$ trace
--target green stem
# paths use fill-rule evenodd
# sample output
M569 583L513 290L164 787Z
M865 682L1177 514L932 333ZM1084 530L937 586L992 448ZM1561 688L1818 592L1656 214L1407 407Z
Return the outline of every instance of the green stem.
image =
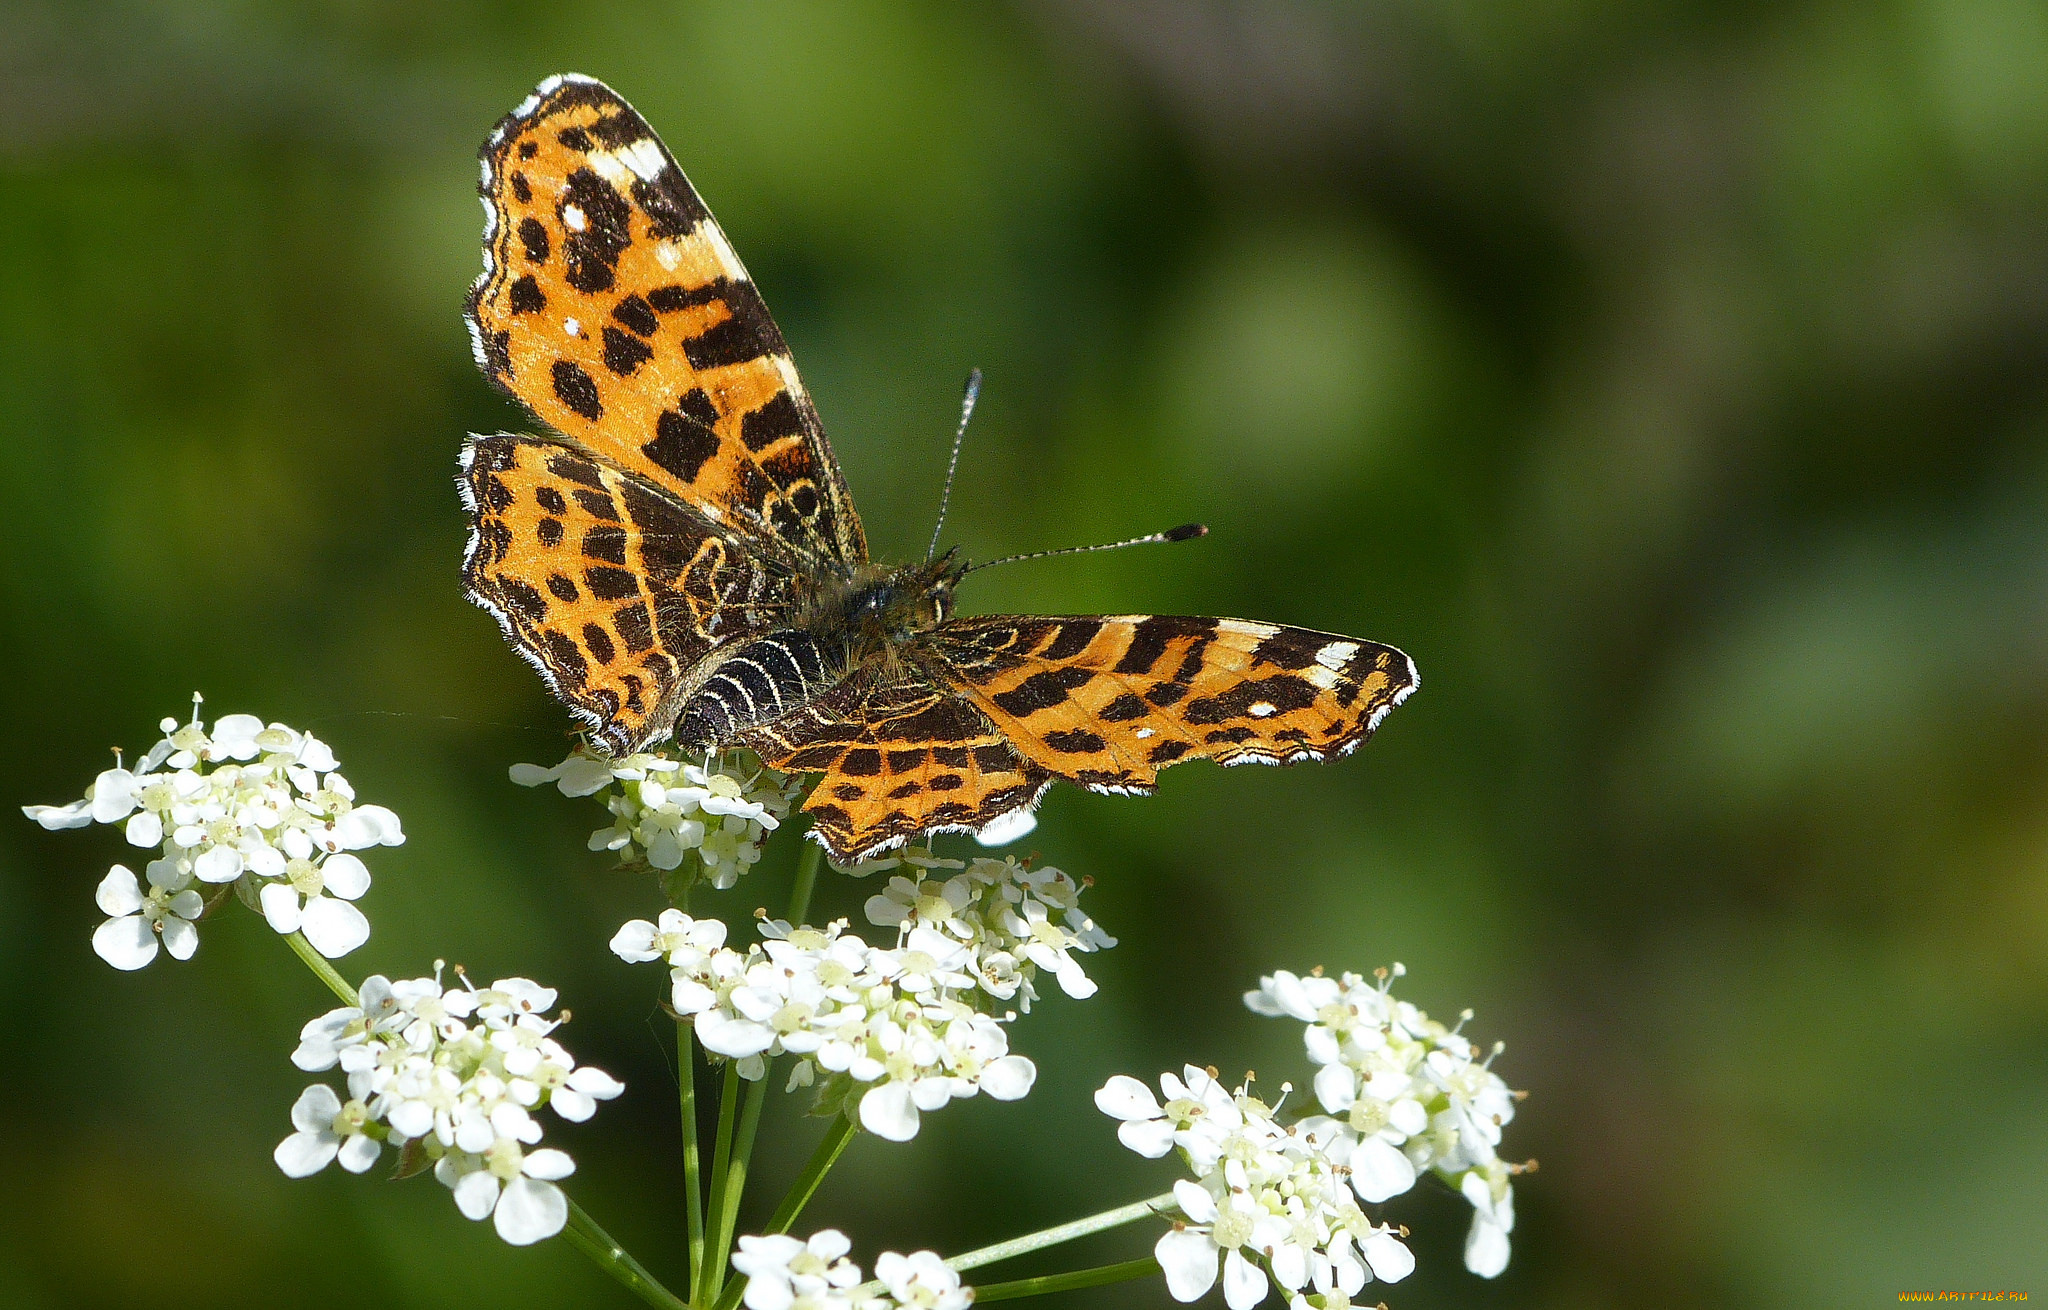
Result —
M705 1242L701 1160L694 1069L693 1021L679 1016L677 1023L677 1059L686 1197L688 1266L692 1280L703 1266Z
M360 999L356 988L349 984L300 932L295 931L286 935L286 941L312 972L347 1006L357 1006Z
M704 1262L694 1269L692 1301L707 1305L715 1293L714 1279L718 1272L719 1255L718 1217L723 1213L723 1192L728 1176L740 1081L735 1060L727 1063L721 1098L718 1124L710 1176L709 1228Z
M1065 1273L976 1286L973 1299L976 1304L1106 1285L1148 1277L1161 1271L1156 1258L1148 1256L1137 1260Z
M837 1117L800 1175L778 1206L765 1231L769 1236L788 1232L823 1180L858 1131L856 1123L842 1116Z
M954 1270L962 1272L1074 1240L1150 1217L1163 1215L1177 1210L1174 1194L1170 1191L1157 1196L949 1258L945 1263Z
M569 1218L564 1234L571 1244L649 1304L662 1310L688 1310L688 1305L669 1291L625 1251L572 1200L569 1204Z
M763 1072L765 1076L749 1085L740 1118L729 1165L729 1173L721 1197L721 1210L713 1217L716 1224L716 1245L712 1253L717 1262L712 1274L711 1293L716 1297L724 1290L730 1252L735 1241L737 1214L746 1184L751 1153L765 1102L770 1073Z
M818 842L806 841L796 870L788 919L792 926L800 925L808 909L818 874L823 862L824 848Z

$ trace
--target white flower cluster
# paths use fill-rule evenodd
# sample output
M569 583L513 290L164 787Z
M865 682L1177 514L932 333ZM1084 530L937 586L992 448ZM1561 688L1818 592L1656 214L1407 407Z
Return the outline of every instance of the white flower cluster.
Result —
M898 949L872 948L840 921L820 929L767 920L760 926L764 939L745 952L726 946L726 926L718 920L695 920L671 908L654 924L640 919L625 924L611 942L612 950L629 963L665 958L671 967L673 1009L692 1020L697 1040L712 1053L737 1061L742 1078L765 1078L768 1060L785 1053L798 1056L788 1087L819 1084L819 1108L845 1112L882 1138L907 1142L919 1132L920 1114L982 1091L999 1100L1021 1099L1036 1080L1032 1061L1010 1053L1003 1025L955 995L976 991L972 952L964 943L929 928L913 927Z
M899 856L849 867L856 875L906 865L914 876L892 875L884 891L868 899L864 908L869 922L907 934L923 927L959 942L973 957L969 971L980 989L995 1000L1016 1001L1025 1014L1038 997L1032 981L1040 970L1052 973L1066 996L1084 1000L1098 990L1073 955L1114 947L1117 942L1077 906L1081 886L1055 867L1029 868L1012 859L977 858L949 879L939 872L962 869L962 862L935 858L929 849L912 849Z
M614 817L612 824L591 834L590 850L618 852L623 867L648 867L665 872L678 868L693 851L701 861L706 879L717 889L730 888L759 858L768 833L776 829L801 793L800 780L759 766L750 756L718 760L709 769L648 752L613 760L579 747L552 769L521 763L510 768L511 781L526 787L553 782L566 797L607 793L600 798Z
M1151 1159L1178 1148L1196 1178L1178 1182L1173 1191L1183 1219L1159 1239L1154 1250L1174 1299L1188 1303L1209 1292L1221 1272L1226 1304L1233 1310L1246 1310L1264 1300L1274 1284L1285 1290L1294 1308L1344 1306L1370 1280L1399 1281L1412 1271L1415 1261L1395 1230L1367 1218L1354 1195L1347 1159L1352 1140L1335 1120L1323 1115L1284 1127L1265 1103L1242 1087L1233 1094L1202 1069L1188 1065L1181 1076L1162 1074L1163 1105L1141 1081L1118 1074L1095 1094L1099 1109L1122 1122L1117 1133L1125 1146Z
M1339 979L1277 972L1244 998L1255 1013L1304 1021L1306 1053L1318 1067L1313 1086L1318 1103L1344 1126L1353 1181L1361 1198L1375 1203L1410 1190L1421 1172L1434 1171L1472 1202L1475 1213L1465 1248L1465 1264L1475 1275L1497 1277L1508 1264L1514 1216L1511 1177L1525 1167L1504 1162L1497 1153L1504 1125L1513 1118L1516 1096L1490 1068L1493 1053L1480 1060L1471 1041L1406 1002L1395 1002L1388 993L1393 979L1406 971L1397 964L1373 981L1348 972Z
M433 1161L435 1177L452 1190L459 1211L474 1221L494 1214L497 1232L510 1244L524 1245L555 1235L567 1220L567 1201L554 1181L573 1173L573 1160L559 1149L531 1149L543 1136L534 1112L547 1105L563 1120L590 1119L597 1102L619 1096L624 1086L594 1066L579 1066L551 1035L561 1020L546 1018L557 992L524 979L504 979L480 990L467 982L445 990L437 976L392 982L378 975L364 982L358 1006L335 1009L305 1025L292 1063L311 1073L339 1066L347 1075L348 1102L323 1083L306 1087L291 1111L295 1132L277 1147L274 1160L289 1177L306 1177L338 1159L344 1169L361 1174L375 1163L386 1140L401 1151L401 1169Z
M370 887L369 870L353 851L405 841L398 816L382 806L357 804L330 748L311 735L248 715L224 715L208 729L196 715L185 726L167 717L160 726L165 735L131 770L120 766L100 774L81 800L65 806L27 806L23 812L50 830L120 822L131 845L161 850L140 878L117 863L98 887L97 902L109 916L92 937L95 952L117 969L140 969L156 957L160 944L174 959L188 959L198 947L194 922L207 907L196 884L234 885L280 934L300 931L322 955L336 959L361 945L369 936L369 921L352 903Z
M731 1264L747 1279L743 1298L748 1310L950 1310L966 1310L974 1295L933 1251L920 1251L907 1256L887 1251L876 1260L875 1273L887 1294L863 1294L864 1281L860 1267L846 1257L851 1245L843 1232L826 1228L804 1242L790 1236L740 1236Z

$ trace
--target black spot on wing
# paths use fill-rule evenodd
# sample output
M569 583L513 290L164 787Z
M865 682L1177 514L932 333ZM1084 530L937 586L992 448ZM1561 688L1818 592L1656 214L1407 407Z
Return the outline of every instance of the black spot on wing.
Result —
M516 579L500 577L497 581L497 589L507 608L531 622L538 622L545 617L548 607L547 602L535 589Z
M550 666L574 688L579 686L587 679L588 667L582 653L573 640L558 632L548 631L541 635Z
M1178 740L1170 740L1161 742L1152 748L1147 757L1149 763L1157 765L1169 763L1181 757L1190 749L1189 743Z
M882 766L881 754L877 751L865 748L859 748L847 751L838 763L838 771L853 776L873 776L880 773Z
M614 627L629 653L638 654L650 648L653 644L652 626L647 607L643 602L619 607L613 614Z
M537 503L548 513L559 515L566 512L566 501L559 490L550 486L541 486L536 489L535 496Z
M636 294L628 296L617 304L612 311L613 318L642 337L652 337L659 330L659 320L645 299Z
M587 557L622 566L626 564L626 534L623 528L609 524L592 525L585 531L582 542L583 553Z
M800 411L788 391L782 391L761 407L745 415L741 425L741 436L748 449L757 452L783 438L803 435L805 430Z
M1284 673L1238 683L1215 695L1191 700L1182 712L1184 719L1193 724L1216 724L1249 716L1251 706L1263 702L1282 712L1305 709L1314 703L1319 692L1307 679Z
M553 390L557 398L573 412L593 422L601 418L604 411L597 387L588 374L576 363L566 360L558 360L553 364L552 373Z
M545 225L536 218L530 216L520 220L518 232L527 259L532 263L545 264L549 258L552 250L551 241Z
M602 329L603 361L607 369L618 376L629 376L653 357L653 351L645 342L615 327L607 325Z
M628 599L640 595L638 581L629 570L594 565L585 571L584 579L592 594L598 598L607 601Z
M1084 650L1100 631L1103 625L1100 620L1086 619L1065 620L1057 625L1057 633L1045 648L1034 653L1040 658L1055 661L1072 658Z
M1099 717L1107 722L1123 722L1145 717L1151 712L1149 708L1138 696L1125 691L1101 710Z
M540 312L546 308L546 297L533 275L520 275L509 287L507 306L515 314Z
M1077 729L1048 733L1043 738L1044 743L1053 750L1070 754L1094 753L1102 750L1106 744L1102 737L1088 730Z
M547 466L550 472L556 476L585 487L603 488L603 481L595 466L589 461L579 456L565 453L557 453L548 457Z
M556 210L564 231L565 278L573 288L591 294L606 292L614 283L617 260L630 243L630 207L624 198L590 168L577 168L568 178ZM582 211L581 225L568 221L564 212L572 206Z
M1086 669L1057 668L1034 673L1009 691L993 695L990 701L1006 713L1021 718L1037 711L1057 705L1066 700L1071 692L1092 680L1095 675Z
M642 446L642 453L655 463L685 483L694 482L705 463L717 454L720 444L718 436L705 425L691 420L674 411L662 411L657 420L656 438Z
M595 623L585 623L582 632L585 647L596 659L598 663L607 665L611 663L616 653L615 648L610 636L603 627Z
M558 573L550 575L547 581L548 590L560 600L566 603L573 603L579 599L580 594L573 580L564 575Z
M564 525L560 520L549 517L540 519L536 526L536 536L543 546L551 550L559 546L564 537Z

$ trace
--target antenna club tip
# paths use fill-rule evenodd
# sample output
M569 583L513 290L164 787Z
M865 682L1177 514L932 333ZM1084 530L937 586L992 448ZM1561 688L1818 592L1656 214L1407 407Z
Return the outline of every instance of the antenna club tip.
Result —
M1162 536L1165 541L1176 542L1188 540L1205 536L1209 531L1206 525L1199 523L1190 523L1167 530Z

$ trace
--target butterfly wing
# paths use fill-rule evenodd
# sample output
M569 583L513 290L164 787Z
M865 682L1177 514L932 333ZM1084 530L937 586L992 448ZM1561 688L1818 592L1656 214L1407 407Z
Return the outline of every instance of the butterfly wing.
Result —
M467 315L479 365L490 379L579 446L692 504L715 526L761 538L766 551L785 546L800 559L854 563L866 559L864 535L819 420L758 291L690 183L648 124L618 95L594 80L568 75L549 78L492 131L481 150L485 269L470 293Z
M837 861L865 858L927 831L974 831L1000 815L1034 805L1052 778L1013 746L978 707L903 661L863 669L814 702L743 735L742 740L771 766L788 772L822 772L804 807L812 816L814 832Z
M631 754L672 726L680 693L702 679L697 669L711 648L734 634L770 627L787 612L793 591L791 575L719 532L700 510L631 474L544 438L472 437L464 448L458 486L474 526L462 572L469 597L494 615L512 644L534 664L551 689L614 755Z
M1396 649L1356 638L1243 620L1137 615L1057 617L996 616L951 621L924 638L954 685L1032 765L1048 774L1104 792L1150 792L1160 769L1185 760L1208 759L1225 765L1323 760L1350 752L1370 735L1387 712L1418 685L1412 660Z

